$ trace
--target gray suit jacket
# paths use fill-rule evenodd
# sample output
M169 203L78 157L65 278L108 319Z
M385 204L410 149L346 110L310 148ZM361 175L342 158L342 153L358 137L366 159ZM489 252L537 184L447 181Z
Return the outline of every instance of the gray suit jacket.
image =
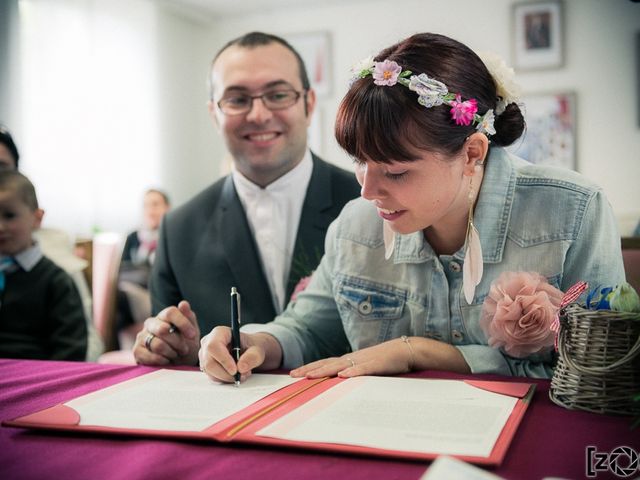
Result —
M228 325L230 316L230 288L235 285L242 296L241 309L242 324L270 322L276 316L267 281L259 260L258 252L242 206L230 176L226 176L165 216L161 226L160 237L150 281L153 314L184 299L189 301L198 318L201 335L207 334L215 325ZM313 169L302 210L287 289L287 299L300 278L309 274L317 265L324 252L324 238L329 224L337 217L345 203L359 195L359 187L354 174L327 163L313 155Z

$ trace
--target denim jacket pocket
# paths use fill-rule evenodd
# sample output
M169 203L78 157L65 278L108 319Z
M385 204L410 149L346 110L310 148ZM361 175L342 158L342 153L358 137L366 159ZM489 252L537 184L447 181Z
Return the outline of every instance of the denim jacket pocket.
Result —
M391 286L351 277L339 278L335 285L335 298L346 334L354 350L377 344L400 335L399 328L401 328L398 321L402 318L405 308L406 292Z

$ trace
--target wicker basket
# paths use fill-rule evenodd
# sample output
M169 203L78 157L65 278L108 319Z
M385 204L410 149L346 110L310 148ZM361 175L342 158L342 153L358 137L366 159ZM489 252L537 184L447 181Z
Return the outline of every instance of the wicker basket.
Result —
M575 303L565 308L561 314L558 348L559 357L551 383L549 395L553 402L570 409L579 409L592 412L631 415L640 413L640 402L633 402L633 395L640 393L640 314L617 312L606 310L588 310Z

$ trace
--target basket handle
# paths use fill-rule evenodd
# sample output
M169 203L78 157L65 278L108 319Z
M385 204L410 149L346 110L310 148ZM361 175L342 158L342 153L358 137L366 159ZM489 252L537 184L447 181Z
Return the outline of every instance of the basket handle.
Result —
M625 356L607 366L599 367L589 367L578 365L570 356L565 348L565 344L567 328L561 328L559 341L558 342L558 350L559 354L565 361L569 367L581 373L590 374L601 374L608 373L617 368L634 359L640 352L640 335L633 346Z

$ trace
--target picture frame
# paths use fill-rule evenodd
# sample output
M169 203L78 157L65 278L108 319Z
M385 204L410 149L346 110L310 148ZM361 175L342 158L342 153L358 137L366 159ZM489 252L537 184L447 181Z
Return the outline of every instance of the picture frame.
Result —
M331 56L331 40L329 32L323 31L317 32L309 32L285 35L286 40L293 46L303 59L311 85L314 89L318 97L326 97L330 95L332 87Z
M563 10L561 0L546 0L533 2L517 3L513 5L513 37L512 41L513 51L513 64L515 69L522 70L549 69L561 67L564 61L563 32Z
M526 124L526 129L521 139L509 147L509 151L530 162L536 164L552 165L578 171L576 148L577 144L576 135L576 107L577 101L575 92L549 92L524 95L522 99L522 108Z

